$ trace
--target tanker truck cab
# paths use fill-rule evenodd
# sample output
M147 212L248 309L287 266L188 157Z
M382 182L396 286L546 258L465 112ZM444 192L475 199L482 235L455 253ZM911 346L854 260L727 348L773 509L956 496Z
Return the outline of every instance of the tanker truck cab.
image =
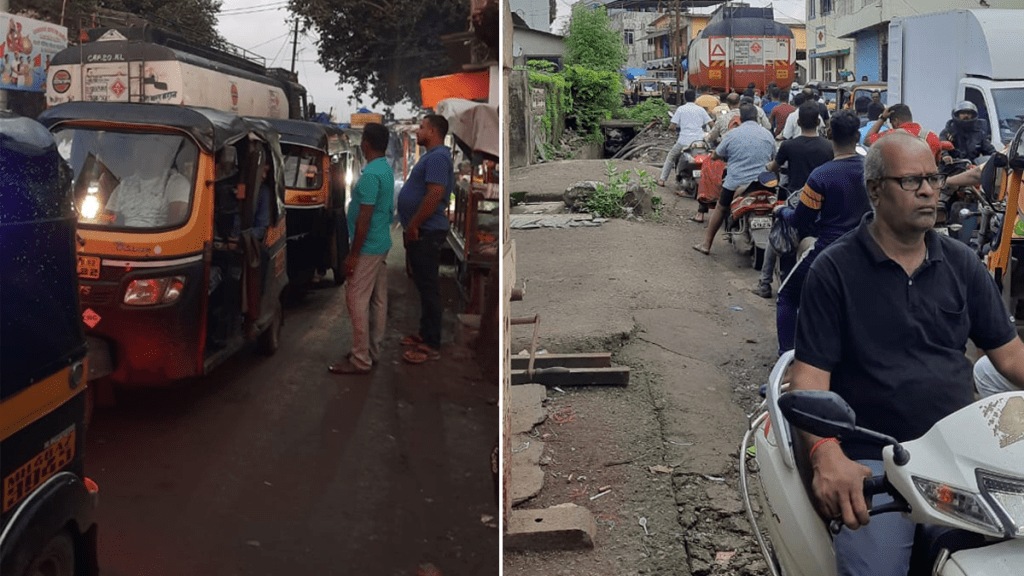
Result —
M49 109L39 119L53 133L59 153L71 166L80 237L77 250L81 313L89 343L89 369L91 378L107 377L118 387L161 385L205 374L252 339L258 339L261 351L271 353L276 350L281 322L280 294L287 281L284 242L282 159L276 134L267 124L208 109L158 105L74 102Z

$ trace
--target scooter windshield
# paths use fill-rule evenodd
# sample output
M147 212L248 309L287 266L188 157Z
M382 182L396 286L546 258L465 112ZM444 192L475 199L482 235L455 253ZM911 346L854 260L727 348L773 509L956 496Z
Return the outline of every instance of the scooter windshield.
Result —
M58 149L73 169L75 205L79 215L79 223L85 227L155 231L178 227L187 222L193 196L198 150L194 142L182 135L107 131L90 129L68 128L55 133Z

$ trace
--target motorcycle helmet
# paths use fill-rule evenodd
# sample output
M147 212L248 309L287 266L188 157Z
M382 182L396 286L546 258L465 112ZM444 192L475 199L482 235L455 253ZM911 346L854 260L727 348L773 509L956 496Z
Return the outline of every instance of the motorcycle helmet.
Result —
M967 112L972 114L972 118L976 118L978 115L978 109L974 103L965 100L958 103L952 113L953 118L959 119L959 113Z

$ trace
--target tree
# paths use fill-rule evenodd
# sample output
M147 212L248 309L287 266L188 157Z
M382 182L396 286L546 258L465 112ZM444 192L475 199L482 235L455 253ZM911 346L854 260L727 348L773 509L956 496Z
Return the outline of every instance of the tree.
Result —
M133 14L165 30L176 33L197 44L205 46L223 46L224 40L216 30L217 18L221 5L221 0L67 0L66 6L64 0L10 0L11 12L66 26L69 32L69 40L73 42L79 38L80 26L90 27L96 14L111 10ZM106 20L97 24L111 24ZM65 18L61 23L62 10Z
M567 35L565 39L565 65L578 65L598 71L609 71L617 74L626 63L627 51L620 34L611 29L606 9L602 6L593 9L577 3L573 8Z
M404 100L420 101L420 78L451 73L452 65L441 43L440 35L467 31L469 20L469 3L465 0L439 0L428 2L420 0L290 0L290 9L301 18L305 27L319 31L319 60L325 68L338 74L340 83L352 83L356 94L367 95L389 107Z

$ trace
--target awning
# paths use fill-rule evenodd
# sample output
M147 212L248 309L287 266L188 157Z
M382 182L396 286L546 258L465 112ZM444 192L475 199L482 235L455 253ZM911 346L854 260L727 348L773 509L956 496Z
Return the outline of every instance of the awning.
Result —
M838 56L845 55L849 55L851 51L848 47L844 49L841 49L818 53L812 53L807 56L810 58L820 58Z
M631 80L636 78L643 77L647 75L647 70L643 68L632 67L630 68L626 68L623 72L627 79Z
M474 100L487 101L490 94L490 83L489 72L485 70L477 72L466 72L429 78L421 78L420 82L422 98L422 107L427 108L434 108L439 101L448 98L460 98L468 100Z

